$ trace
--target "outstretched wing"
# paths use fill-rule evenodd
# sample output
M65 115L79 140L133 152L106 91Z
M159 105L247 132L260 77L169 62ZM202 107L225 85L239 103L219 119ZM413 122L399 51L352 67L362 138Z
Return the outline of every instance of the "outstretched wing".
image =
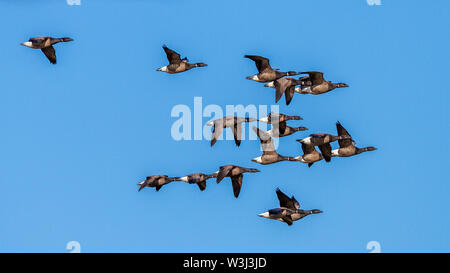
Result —
M233 189L234 195L237 198L239 195L242 185L243 178L243 174L239 174L239 175L231 177Z
M203 191L206 189L206 181L202 181L204 182L198 182L197 184L200 190Z
M337 133L338 131L338 136L348 136L351 138L346 139L338 140L339 146L342 148L347 147L353 145L353 139L352 141L351 136L345 128L341 125L339 121L336 123Z
M276 193L280 203L280 207L282 207L292 209L299 209L300 207L299 203L298 202L294 197L290 198L286 195L278 188L277 187Z
M56 54L54 48L51 46L43 48L41 50L52 64L56 64Z
M218 139L221 135L223 130L223 120L219 119L221 120L218 120L214 121L213 130L212 134L211 141L210 145L212 146L216 143Z
M315 150L316 152L315 147L316 146L312 145L303 143L301 143L303 153L306 154L310 154L314 152Z
M285 216L281 218L283 219L282 220L288 224L289 226L293 224L293 221L291 217L289 216Z
M275 153L275 148L271 136L267 133L254 126L253 129L257 135L260 140L261 146L262 151L263 149L263 154L271 154Z
M331 160L332 147L331 146L328 142L327 144L319 145L319 148L326 162L330 162Z
M286 78L281 78L274 81L274 85L276 90L275 102L278 102L281 98L286 89L288 88L290 84L290 80Z
M166 46L164 44L163 48L167 56L167 58L170 64L178 64L182 62L180 55L176 52L170 49Z
M221 166L218 173L216 182L219 183L223 180L223 178L227 177L233 168L235 166L231 165L224 165L226 166Z
M236 122L234 123L233 132L235 143L238 146L240 146L242 135L242 127L241 123Z
M294 95L295 86L293 85L289 86L285 89L285 97L286 105L289 105L291 102Z
M271 69L270 62L269 64L269 59L260 56L250 55L246 55L243 57L248 58L254 61L256 65L258 70L260 73L267 69Z
M323 79L323 73L321 72L317 72L311 71L309 72L303 72L300 74L308 74L310 79L312 83L312 85L319 85L326 81Z

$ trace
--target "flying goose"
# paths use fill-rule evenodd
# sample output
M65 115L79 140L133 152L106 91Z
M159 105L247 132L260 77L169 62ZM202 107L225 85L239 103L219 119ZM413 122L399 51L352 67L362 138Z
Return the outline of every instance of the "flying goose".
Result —
M295 92L305 94L315 94L313 95L322 94L328 92L337 88L348 87L350 87L346 84L344 83L333 83L324 79L323 74L322 72L316 72L312 71L310 72L302 72L299 74L308 74L309 76L310 81L309 85L303 85L294 89Z
M41 49L41 50L52 64L56 64L56 57L55 50L52 45L62 42L69 42L74 40L72 39L67 37L63 38L43 37L34 37L36 38L31 38L26 42L20 44L22 45L30 48L37 49Z
M206 188L206 182L208 179L217 177L217 174L212 174L208 175L203 173L196 173L185 176L173 178L173 181L182 181L186 182L190 184L197 184L197 185L201 191L204 191Z
M155 187L157 192L158 191L159 191L161 187L174 181L175 181L174 178L170 178L166 175L151 175L153 176L148 176L145 180L137 184L140 186L139 191L146 187Z
M323 155L316 150L314 145L309 144L301 143L302 150L304 154L300 156L294 158L303 163L308 163L308 167L311 167L314 163L323 159ZM300 143L300 140L296 140L299 141Z
M312 81L309 81L309 76L305 76L303 77L302 77L297 80L293 78L290 77L280 78L265 85L263 86L267 87L271 87L276 89L275 98L275 102L278 102L281 98L284 93L285 97L286 105L289 105L294 95L296 85L310 85Z
M309 130L305 127L293 127L287 126L286 121L291 120L301 120L303 119L299 116L289 116L284 114L278 113L270 113L267 117L261 118L259 121L267 123L272 124L272 129L266 132L267 133L272 137L282 137L287 136L299 131L302 131Z
M340 123L339 120L336 124L337 131L339 136L346 136L350 137L349 139L345 139L339 140L338 141L340 148L334 150L333 149L331 154L332 156L341 157L348 157L356 155L364 152L377 150L376 149L376 148L371 146L362 148L359 148L355 146L355 142L351 139L351 136L347 131Z
M277 187L276 193L280 203L280 207L278 208L272 209L266 212L259 214L258 216L270 219L277 220L287 223L289 226L293 224L293 222L301 219L308 215L322 213L320 209L306 210L300 209L300 205L293 195L291 198L290 198L279 189Z
M278 69L274 69L270 66L269 59L268 59L264 57L252 55L246 55L243 57L253 60L255 63L259 73L255 75L247 77L248 80L251 80L259 82L270 82L285 76L291 76L298 75L298 72L293 71L285 72L279 72Z
M165 72L171 74L183 72L191 69L195 67L203 67L207 66L206 64L202 63L198 63L190 64L188 59L186 58L181 59L180 55L176 52L168 48L167 46L163 45L163 48L167 56L167 58L170 64L160 68L156 70L158 71Z
M257 169L251 168L246 168L234 165L224 165L226 166L221 166L219 170L216 175L217 175L217 179L216 181L218 185L225 177L230 177L231 179L234 195L237 199L238 197L242 186L243 178L243 174L246 173L252 173L261 172Z
M334 136L330 134L322 133L315 133L317 134L312 134L308 137L297 141L303 144L303 143L309 145L318 146L326 162L330 162L331 160L331 153L332 149L330 143L335 141L338 140L347 139L351 139L351 137L347 136Z
M211 140L211 146L213 146L221 135L224 128L233 128L233 133L236 146L240 146L242 135L242 127L241 123L246 122L252 122L258 120L254 118L243 118L235 116L227 116L222 118L211 121L206 124L208 126L213 126L213 130Z
M297 161L296 159L292 157L288 157L280 155L277 153L274 147L273 140L268 133L265 132L256 127L253 127L253 129L256 133L261 143L261 149L263 150L263 154L260 156L251 160L251 161L264 165L270 164L282 161Z

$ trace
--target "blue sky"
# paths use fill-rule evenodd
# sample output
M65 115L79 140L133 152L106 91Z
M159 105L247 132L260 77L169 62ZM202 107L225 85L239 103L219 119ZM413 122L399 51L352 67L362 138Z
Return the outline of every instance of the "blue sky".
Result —
M448 1L400 1L382 0L382 6L370 6L364 1L206 1L82 1L81 6L68 6L65 0L0 2L0 22L3 26L0 47L0 71L2 82L0 97L0 252L65 252L68 241L79 241L83 252L366 252L366 243L378 240L382 252L446 252L450 251L449 176L448 170L449 94L445 81L448 71L450 38L445 35L450 26ZM300 145L294 140L315 132L335 132L335 123L338 119L361 146L375 145L379 150L350 158L335 158L329 165L322 161L309 169L305 164L285 162L260 167L249 160L260 155L259 141L244 141L238 149L232 141L220 141L212 149L207 141L174 141L169 131L175 119L170 116L171 109L178 104L193 105L194 97L203 97L203 105L270 105L274 103L274 91L244 78L257 72L252 61L242 58L246 53L270 57L272 66L282 70L323 71L328 80L348 83L350 87L319 96L296 95L289 107L280 102L281 113L301 115L304 121L288 123L311 129L282 139L279 152L284 155L300 155ZM213 172L226 163L261 169L261 173L245 175L241 195L235 200L229 178L218 185L211 179L205 191L184 183L168 185L158 192L148 188L138 193L136 183L153 174L179 176L197 172ZM279 205L274 190L278 187L297 198L304 209L322 209L323 214L306 217L292 226L262 218L256 215ZM156 68L166 65L163 43L195 62L202 61L210 66L175 75L156 72ZM55 45L58 65L51 65L42 53L19 45L31 36L73 37L75 42Z

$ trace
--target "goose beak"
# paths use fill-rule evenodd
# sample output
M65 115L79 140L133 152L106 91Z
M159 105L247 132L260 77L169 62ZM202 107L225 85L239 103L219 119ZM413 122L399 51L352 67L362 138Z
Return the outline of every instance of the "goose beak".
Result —
M211 121L207 123L206 122L206 126L212 126L215 124L213 123L215 122Z
M162 71L161 68L157 68L159 69L156 69L156 71Z
M32 45L33 44L29 41L25 42L20 44L24 46L31 47Z
M270 215L269 214L268 212L265 212L257 215L260 217L262 217L266 218Z
M268 117L264 117L264 118L259 119L259 121L266 123L268 123L269 122Z

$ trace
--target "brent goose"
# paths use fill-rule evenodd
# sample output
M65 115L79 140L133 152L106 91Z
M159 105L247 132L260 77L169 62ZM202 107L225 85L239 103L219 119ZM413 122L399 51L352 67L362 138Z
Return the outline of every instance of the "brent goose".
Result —
M330 134L322 133L315 133L317 134L312 134L308 137L297 141L309 145L318 146L326 162L330 162L331 160L331 153L332 149L330 143L335 141L338 140L347 139L351 139L351 137L347 136L334 136Z
M320 209L306 210L300 209L300 205L293 195L291 198L290 198L279 189L277 187L276 193L280 203L280 207L278 208L272 209L266 212L259 214L258 216L270 219L277 220L287 223L288 225L292 225L294 221L300 220L301 219L308 215L322 213Z
M269 59L260 56L250 55L246 55L243 57L253 60L255 63L259 73L255 75L247 77L248 80L251 80L259 82L266 82L275 81L275 80L285 76L289 76L298 75L298 72L293 71L285 72L280 72L276 69L271 68L269 61Z
M52 64L56 64L56 57L55 50L52 45L62 42L68 42L73 41L73 39L66 37L62 38L44 37L34 37L36 38L31 38L26 42L20 44L22 45L30 48L37 49L41 49L41 50Z
M170 64L160 68L156 70L172 74L177 73L183 72L191 69L195 67L203 67L207 66L206 64L202 63L197 63L191 64L187 58L185 58L181 59L180 55L176 52L170 49L164 45L163 48L167 56L167 58Z
M298 79L299 80L289 77L281 78L264 85L266 87L271 87L276 89L275 98L275 102L278 102L281 98L284 93L285 95L286 106L290 104L294 95L296 85L310 85L311 83L308 76L305 76Z
M256 133L261 143L261 149L263 150L263 154L260 156L251 160L251 161L264 165L270 164L282 161L297 161L296 159L292 157L288 157L280 155L276 152L273 142L273 140L269 134L263 131L256 127L253 127L253 129Z
M348 157L356 155L364 152L377 150L376 149L376 148L371 146L362 148L359 148L355 146L355 142L352 140L350 135L345 128L341 125L339 121L336 124L337 131L339 136L346 136L350 137L349 139L346 139L338 140L339 146L340 148L333 150L332 151L332 156L341 157Z
M268 116L263 118L259 119L259 121L267 123L272 124L272 126L271 130L267 131L268 134L273 137L282 137L287 136L299 131L302 131L309 130L305 127L293 127L287 126L286 121L291 120L301 120L303 119L299 116L290 116L280 113L270 113Z
M206 124L208 126L213 126L213 130L210 145L213 146L221 135L224 128L233 128L233 133L236 146L240 146L242 134L242 127L241 123L246 122L252 122L257 120L254 118L243 118L235 116L227 116L222 118L211 121Z
M325 81L324 77L322 72L316 72L313 71L309 72L301 72L301 74L308 74L310 83L311 84L303 85L300 87L294 89L294 91L299 93L306 94L315 94L313 95L322 94L328 92L337 88L348 87L348 85L344 83L333 83L329 81Z
M139 191L146 187L155 187L157 192L158 191L159 191L161 187L174 181L175 181L174 178L170 178L166 175L151 175L153 176L148 176L145 180L137 184L140 186Z
M226 177L230 177L231 178L234 195L237 198L239 195L242 186L243 178L243 174L246 173L252 173L261 172L257 169L251 168L246 168L234 165L224 165L226 166L221 166L219 170L216 175L217 175L217 179L216 182L219 183Z
M308 163L308 167L311 167L314 163L323 159L323 155L316 150L314 145L302 143L301 144L304 155L294 158L303 163ZM300 143L300 140L296 140L299 141Z
M181 177L177 177L172 179L175 181L182 181L186 182L190 184L197 184L197 185L201 191L204 191L206 188L206 180L217 177L217 174L212 174L208 175L203 173L196 173Z

